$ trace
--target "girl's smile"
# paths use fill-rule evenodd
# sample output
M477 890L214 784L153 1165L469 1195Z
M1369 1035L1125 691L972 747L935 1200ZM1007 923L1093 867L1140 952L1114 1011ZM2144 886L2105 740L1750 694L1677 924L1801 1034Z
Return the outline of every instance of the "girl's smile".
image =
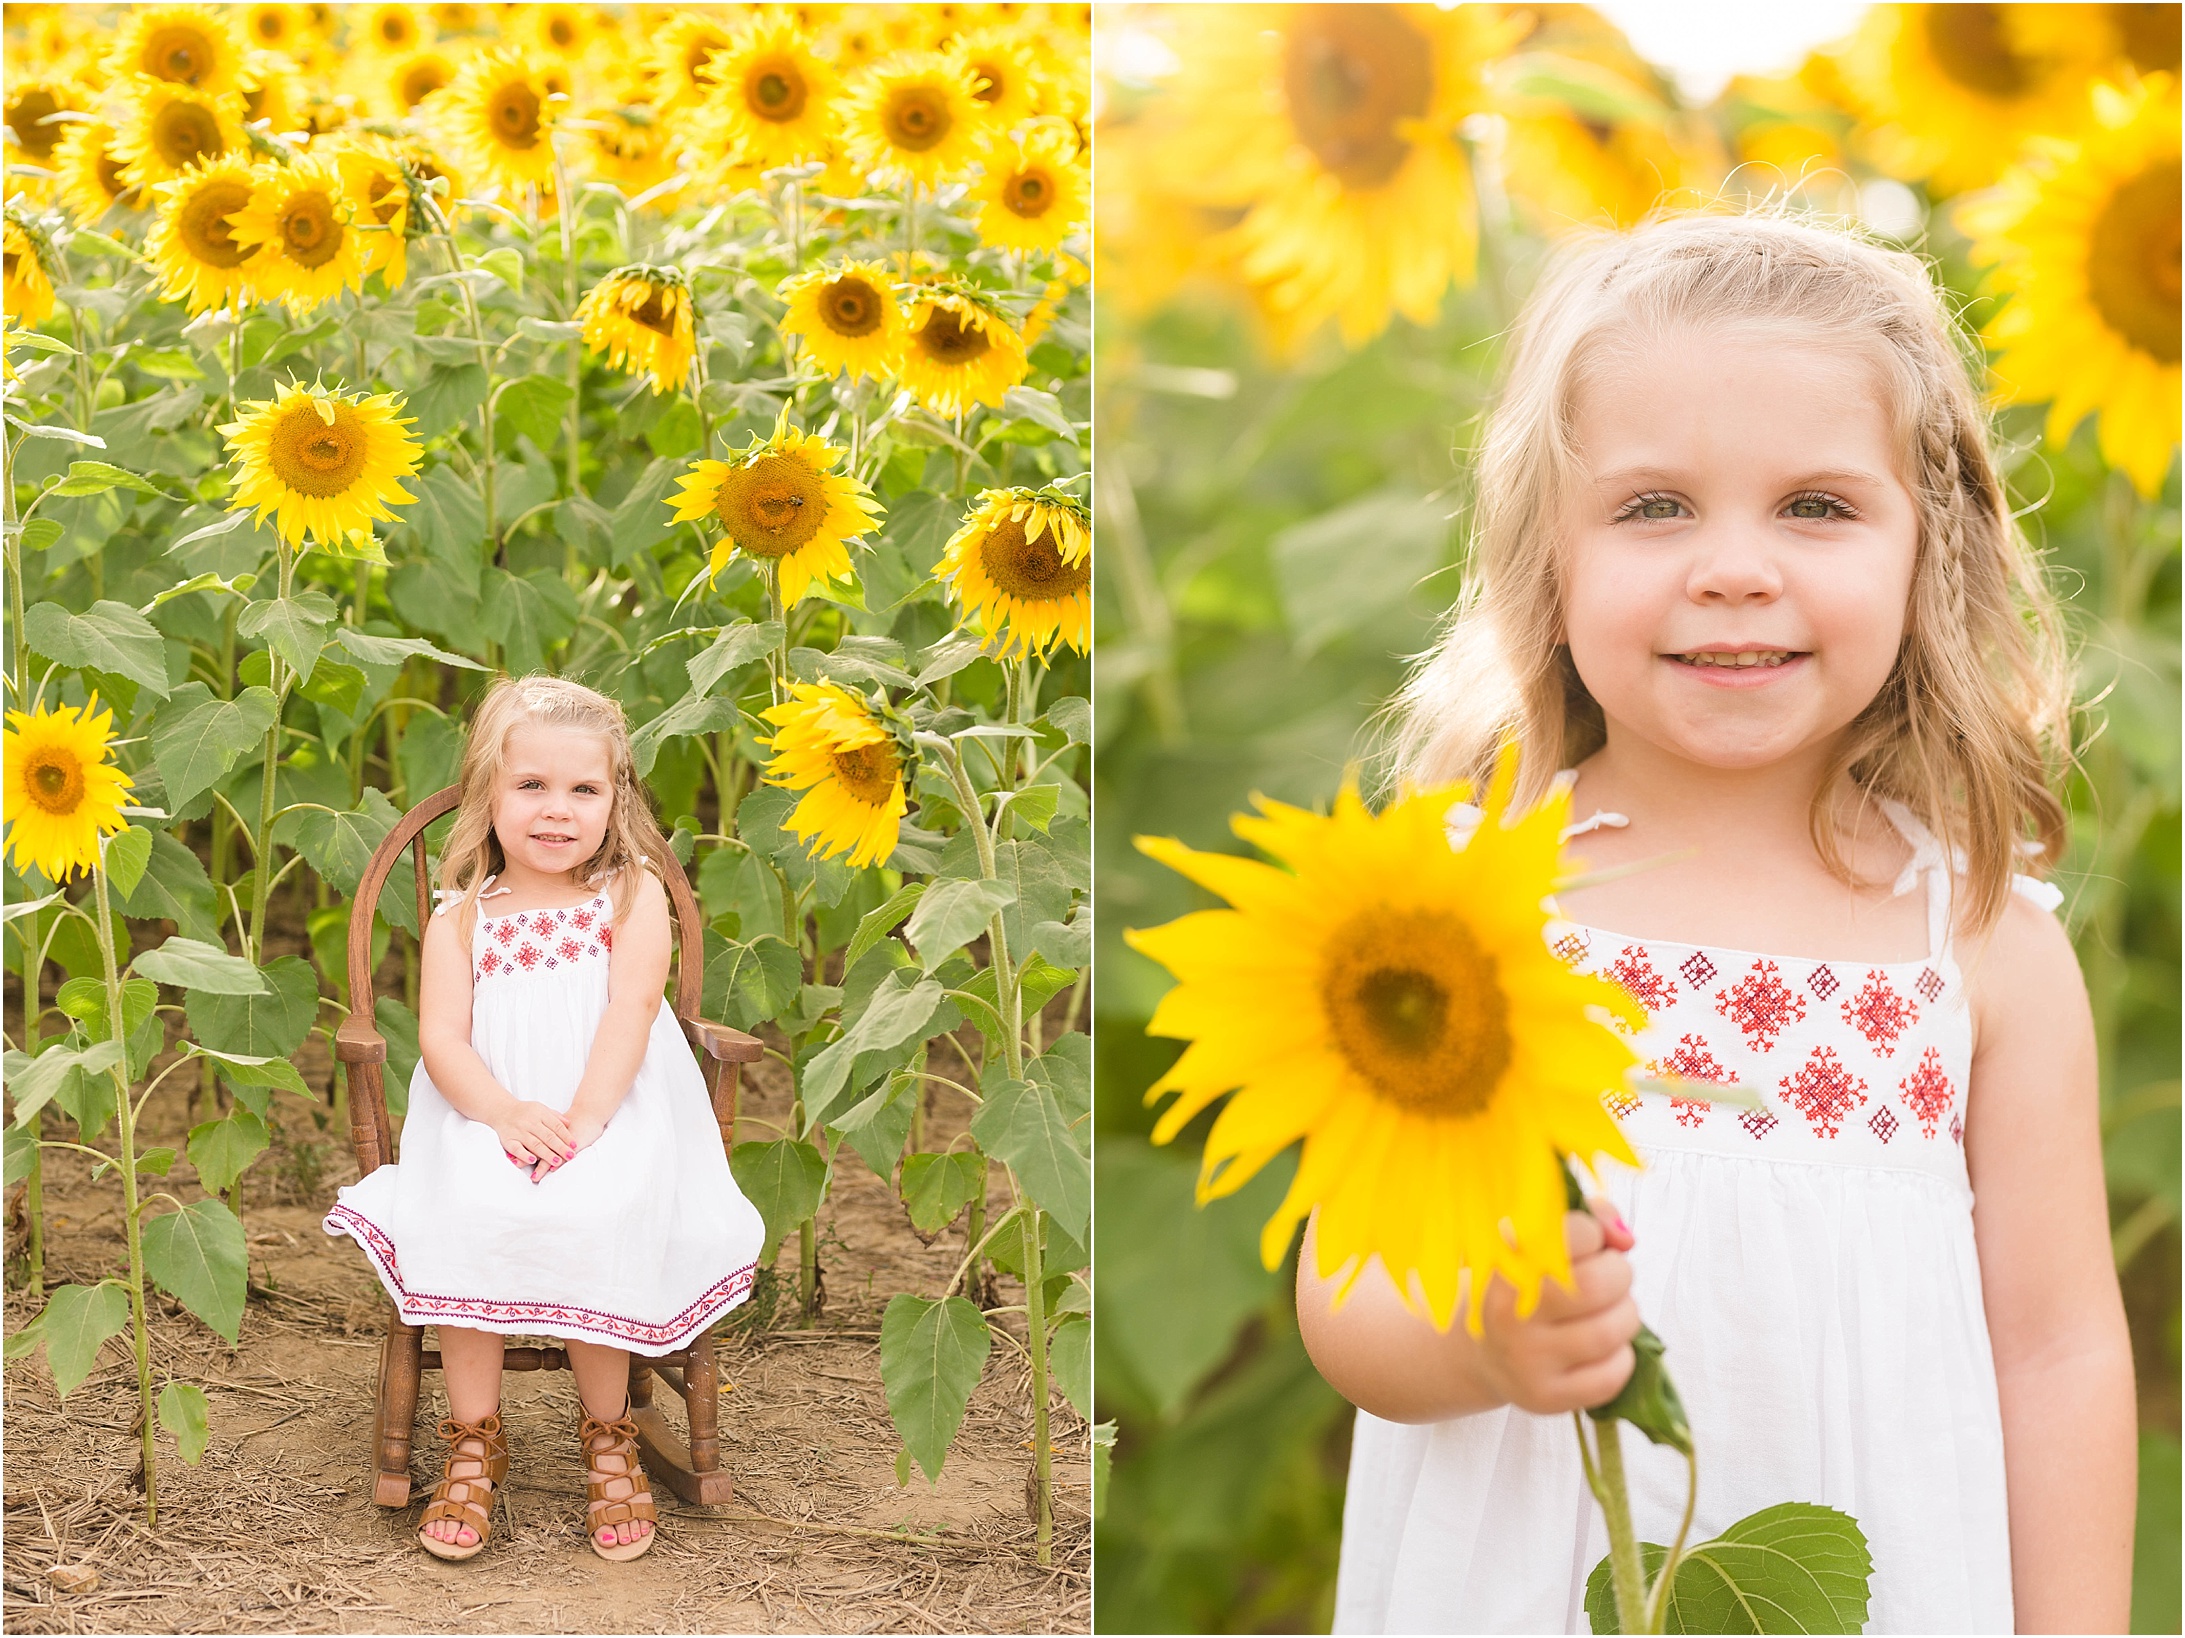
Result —
M500 787L495 796L494 829L507 863L508 886L523 887L525 876L564 876L598 852L611 818L613 783L608 749L598 734L581 729L522 724L509 731Z

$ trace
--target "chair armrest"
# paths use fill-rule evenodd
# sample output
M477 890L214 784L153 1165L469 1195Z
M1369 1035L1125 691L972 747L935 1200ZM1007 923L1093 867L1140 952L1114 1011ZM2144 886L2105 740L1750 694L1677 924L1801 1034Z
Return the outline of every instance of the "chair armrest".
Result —
M762 1042L753 1036L725 1025L697 1018L683 1017L678 1020L686 1036L693 1046L718 1061L733 1063L755 1063L761 1060L764 1050Z
M387 1043L373 1026L373 1019L353 1013L338 1027L334 1039L334 1053L339 1062L357 1064L381 1064L387 1061Z

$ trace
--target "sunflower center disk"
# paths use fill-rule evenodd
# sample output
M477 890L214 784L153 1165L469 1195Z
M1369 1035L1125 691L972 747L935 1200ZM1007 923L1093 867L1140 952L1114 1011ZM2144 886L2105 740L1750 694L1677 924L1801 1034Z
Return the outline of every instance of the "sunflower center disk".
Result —
M753 113L763 119L778 123L793 121L803 113L807 100L807 88L802 76L789 63L761 63L747 78L747 104Z
M757 557L776 559L789 555L818 534L828 510L822 476L792 457L776 454L763 456L749 466L732 469L723 480L715 509L738 547Z
M34 763L28 771L28 791L38 806L48 813L65 816L75 812L86 793L82 765L75 758L59 756L49 751L45 758Z
M1005 518L987 530L979 545L981 568L999 589L1018 600L1036 602L1057 600L1075 595L1089 583L1090 559L1073 564L1063 558L1050 532L1028 541L1022 523Z
M577 32L571 21L565 17L557 16L549 23L548 32L550 40L557 48L565 51L573 48L577 42Z
M268 466L278 480L289 489L318 499L343 495L354 487L364 472L370 442L351 407L335 403L335 422L329 427L309 401L291 407L274 426L268 452Z
M112 199L119 200L125 192L135 192L127 187L122 176L123 166L114 157L110 149L102 149L95 160L96 172L100 188Z
M325 264L340 252L344 229L336 217L332 201L324 193L304 193L288 201L281 217L281 226L286 253L290 260L308 269L315 269Z
M158 78L195 85L210 64L213 54L210 41L192 29L168 29L154 33L146 45L142 60L145 70Z
M672 339L675 332L675 317L666 300L668 292L663 289L649 287L646 300L629 314L631 319L636 323L661 335Z
M890 145L916 153L930 150L946 139L953 123L944 101L928 89L921 87L906 87L895 92L888 103L883 123Z
M936 307L918 333L919 342L925 353L938 363L950 366L967 366L990 350L991 344L981 327L968 323L950 309Z
M1010 177L1003 190L1003 201L1013 213L1026 218L1037 218L1044 215L1054 202L1055 193L1051 179L1044 171L1033 170L1019 173Z
M1454 914L1375 908L1353 918L1330 939L1322 970L1321 995L1333 1038L1343 1057L1377 1094L1415 1113L1446 1118L1474 1115L1488 1107L1511 1058L1507 1003L1493 958L1482 951L1466 926Z
M21 147L35 159L42 162L50 157L66 126L59 124L46 125L41 123L46 117L60 111L59 101L44 89L32 89L8 111L5 122Z
M2031 78L2026 61L2013 51L2004 33L2001 8L1992 4L1933 4L1923 8L1929 51L1944 75L1963 87L1990 96L2012 99L2030 90Z
M820 313L832 333L841 337L856 338L872 334L882 324L882 308L877 294L870 285L859 279L847 278L823 285L818 304Z
M886 805L892 797L899 780L899 764L893 749L884 741L845 750L834 750L829 753L836 778L848 795L864 805L878 807Z
M537 145L539 138L540 99L530 87L522 84L510 84L499 88L491 102L489 117L497 138L508 147L527 150Z
M209 184L192 195L184 205L178 219L178 237L195 260L218 269L230 269L241 265L250 254L249 249L236 243L231 236L227 216L248 204L249 190L241 184L223 181Z
M1007 82L999 67L986 63L977 63L970 66L974 81L974 97L982 103L991 105L999 102L1006 93Z
M2156 164L2120 186L2095 222L2088 245L2087 272L2091 300L2107 322L2135 346L2165 364L2178 364L2181 354L2181 240L2180 189L2185 177L2179 161Z
M1431 91L1431 52L1427 41L1391 7L1380 5L1318 5L1301 9L1290 26L1285 46L1284 81L1291 120L1305 146L1347 187L1362 189L1384 184L1401 168L1412 147L1397 126L1427 113Z
M427 62L415 65L406 71L401 82L400 93L407 108L414 108L428 96L440 89L447 83L447 76L437 64Z
M175 169L185 168L203 156L224 151L216 119L210 111L196 104L176 102L169 104L155 116L151 141L162 160Z

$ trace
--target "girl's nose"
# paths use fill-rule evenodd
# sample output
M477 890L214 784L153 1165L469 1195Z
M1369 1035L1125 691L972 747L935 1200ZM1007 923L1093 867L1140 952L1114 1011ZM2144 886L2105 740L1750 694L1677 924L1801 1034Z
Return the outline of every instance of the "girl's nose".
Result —
M1735 524L1721 524L1711 529L1703 528L1693 537L1694 555L1688 580L1688 593L1696 602L1769 602L1782 593L1782 577L1771 546L1763 538Z

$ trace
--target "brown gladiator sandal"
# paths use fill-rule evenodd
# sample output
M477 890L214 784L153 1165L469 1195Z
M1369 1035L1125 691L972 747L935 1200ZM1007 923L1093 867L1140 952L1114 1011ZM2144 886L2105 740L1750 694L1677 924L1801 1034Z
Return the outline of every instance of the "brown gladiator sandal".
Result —
M583 1415L580 1424L580 1439L586 1464L587 1508L586 1538L593 1551L604 1559L618 1562L631 1560L647 1552L658 1538L657 1514L647 1480L636 1455L637 1427L626 1411L623 1419L608 1421ZM641 1521L653 1524L653 1529L635 1542L602 1545L598 1530ZM598 1464L607 1457L619 1460L619 1469L601 1470ZM610 1487L621 1487L623 1494L609 1495ZM595 1471L604 1471L604 1477L594 1477Z
M491 1537L491 1514L508 1471L509 1456L497 1411L472 1424L449 1418L441 1422L438 1435L450 1445L444 1472L421 1519L420 1527L448 1519L471 1529L479 1539L468 1546L438 1540L419 1532L419 1544L435 1557L452 1561L466 1560L480 1552ZM484 1445L483 1458L460 1450L461 1443L474 1437ZM484 1472L458 1477L452 1470L459 1461L481 1466Z

